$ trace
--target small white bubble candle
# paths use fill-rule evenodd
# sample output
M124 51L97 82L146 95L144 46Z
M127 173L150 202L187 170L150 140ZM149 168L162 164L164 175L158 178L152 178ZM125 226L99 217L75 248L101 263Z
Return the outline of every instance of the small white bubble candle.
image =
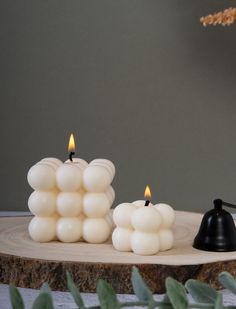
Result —
M116 227L113 231L112 238L113 245L117 251L132 251L136 254L143 255L153 255L161 251L170 250L173 246L174 240L173 233L171 229L173 225L175 217L175 213L172 207L163 203L154 205L147 199L146 201L140 200L130 203L124 203L117 206L113 213L113 219ZM145 192L145 197L150 197L151 195L150 189L147 185Z

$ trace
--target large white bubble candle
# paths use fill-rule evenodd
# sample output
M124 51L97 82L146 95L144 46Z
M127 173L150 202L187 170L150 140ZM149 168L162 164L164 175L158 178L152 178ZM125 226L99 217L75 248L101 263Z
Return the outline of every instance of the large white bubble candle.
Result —
M84 160L80 158L74 158L75 152L75 143L73 134L71 134L68 145L69 159L63 163L58 158L47 158L43 159L31 168L28 173L28 181L31 187L35 190L30 196L28 202L29 209L35 216L29 224L29 233L32 239L39 242L48 242L56 239L62 242L72 242L85 241L89 243L103 243L110 237L113 226L110 209L115 197L115 193L111 185L115 172L115 167L111 161L104 159L95 159L89 164Z

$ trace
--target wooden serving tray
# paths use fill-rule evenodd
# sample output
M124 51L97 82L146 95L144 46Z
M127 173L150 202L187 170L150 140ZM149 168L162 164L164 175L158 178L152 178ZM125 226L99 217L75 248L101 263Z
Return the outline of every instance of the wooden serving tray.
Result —
M219 288L217 277L221 271L228 271L236 276L236 252L219 253L202 251L192 248L192 242L197 232L202 218L201 214L177 211L174 229L175 241L173 249L153 256L141 256L130 253L119 252L114 249L110 241L104 244L97 245L82 243L67 244L58 242L42 243L37 243L31 240L28 233L28 224L31 217L12 217L0 218L0 282L5 283L13 282L19 287L39 288L44 281L48 282L53 290L66 290L65 270L69 270L78 284L81 292L95 292L97 279L102 278L110 282L117 293L133 293L130 281L132 266L136 265L153 292L158 293L164 292L164 281L167 276L171 276L182 282L190 278L194 278L211 283L214 287Z

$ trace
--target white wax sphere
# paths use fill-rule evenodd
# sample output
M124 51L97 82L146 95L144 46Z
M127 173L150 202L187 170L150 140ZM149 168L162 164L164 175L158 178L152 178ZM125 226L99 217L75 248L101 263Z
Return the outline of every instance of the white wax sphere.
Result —
M56 184L56 180L55 171L54 167L49 165L45 163L38 163L30 168L27 177L29 185L35 190L44 191L49 191L55 188Z
M53 217L34 217L31 221L28 228L30 236L34 241L39 242L48 242L54 240L56 236L56 219Z
M89 243L95 243L93 244L103 243L108 239L111 233L111 228L107 221L103 218L88 218L84 220L83 225L83 239Z
M72 163L65 163L57 169L56 176L57 184L59 188L63 191L71 192L76 191L79 189L82 183L82 172L77 166Z
M158 234L159 234L160 244L160 251L165 251L171 249L173 246L174 240L173 231L170 229L161 229Z
M83 209L84 213L87 217L91 217L95 218L104 217L109 211L111 205L105 193L86 193L83 198Z
M113 201L114 203L115 196L115 192L112 186L109 186L107 190L106 189L105 193L107 196L109 200L111 205L112 205Z
M101 192L105 191L110 184L112 180L112 177L109 172L106 168L102 166L92 165L89 164L87 168L84 170L83 177L83 184L86 190L90 192Z
M159 203L154 206L158 211L161 215L163 220L162 219L162 223L161 227L164 228L169 228L173 225L175 218L175 212L171 206L167 204L161 203Z
M28 206L30 210L34 215L44 217L48 217L54 214L56 210L56 202L57 194L53 191L34 191L30 196L28 200Z
M111 228L112 230L115 226L115 224L113 218L113 209L110 209L110 210L105 217L106 222L107 221Z
M60 218L57 223L57 227L56 230L57 236L60 241L68 243L73 242L78 242L82 235L82 222L79 218L73 217L75 218Z
M43 159L39 162L48 163L54 165L56 167L58 167L62 165L63 163L62 161L56 158L52 157L48 157Z
M127 252L131 251L131 236L133 231L129 229L117 227L117 228L114 229L112 236L112 241L113 245L116 250L121 251Z
M137 200L133 202L133 204L139 207L145 206L146 208L145 203L147 201L143 200ZM154 204L150 203L149 202L148 206L152 206Z
M132 250L135 254L144 255L153 255L159 252L160 244L158 233L147 233L136 231L134 231L131 236L131 246Z
M108 170L109 168L110 173L114 175L115 173L115 167L113 163L109 160L105 159L95 159L89 163L92 165L98 165L106 167Z
M81 213L82 207L82 199L81 195L77 192L60 192L57 197L57 210L59 214L63 217L73 217L77 216Z
M78 166L81 170L83 170L88 166L88 162L87 162L84 160L80 158L73 158L73 161L72 162L69 160L65 161L65 163L72 163Z
M137 209L137 208L134 204L130 203L121 203L123 204L119 204L114 210L113 215L113 219L115 224L120 227L133 229L131 222L131 216Z
M139 230L137 231L148 232L152 233L158 231L160 227L162 222L162 218L160 214L154 207L150 206L145 206L147 207L141 207L137 209L132 213L131 218L131 223L134 229Z

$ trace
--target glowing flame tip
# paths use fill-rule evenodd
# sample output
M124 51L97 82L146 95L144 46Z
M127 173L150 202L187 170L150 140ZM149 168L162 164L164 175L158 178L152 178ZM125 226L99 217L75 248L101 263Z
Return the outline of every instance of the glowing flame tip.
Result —
M145 189L144 195L146 199L151 198L151 191L149 186L147 185Z
M68 152L74 152L75 150L75 146L74 135L72 134L71 133L68 145Z

